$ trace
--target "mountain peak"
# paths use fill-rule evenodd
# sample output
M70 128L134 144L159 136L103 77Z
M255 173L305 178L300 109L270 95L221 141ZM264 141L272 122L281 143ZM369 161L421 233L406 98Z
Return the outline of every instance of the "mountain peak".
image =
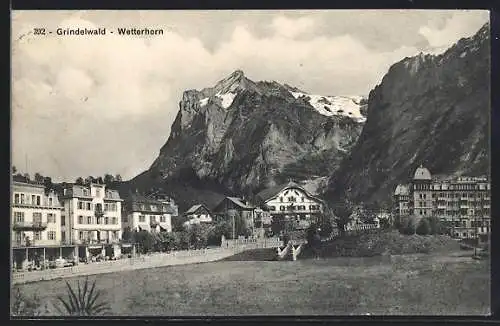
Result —
M247 80L245 76L243 70L236 70L227 77L221 80L215 85L214 90L218 93L224 94L236 91L237 89L244 88L247 83Z

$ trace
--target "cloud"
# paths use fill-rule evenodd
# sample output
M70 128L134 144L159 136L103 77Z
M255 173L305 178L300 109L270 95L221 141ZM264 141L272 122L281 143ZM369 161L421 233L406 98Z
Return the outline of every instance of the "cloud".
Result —
M272 26L277 36L278 35L283 36L288 38L292 38L299 35L303 33L310 32L314 27L314 22L312 18L306 17L302 17L297 19L293 19L282 16L279 16L272 20Z
M270 20L272 34L258 35L243 23L238 24L209 51L198 37L182 35L182 28L166 29L164 35L145 37L110 34L103 36L36 36L28 34L43 18L48 30L59 27L84 28L113 27L102 22L91 21L81 13L66 14L61 21L53 19L50 12L39 12L31 20L19 14L13 17L13 162L23 162L26 153L35 158L39 172L71 180L78 176L102 174L106 172L121 173L126 179L149 167L169 134L171 125L178 111L178 103L184 90L210 86L236 69L243 69L252 80L278 80L318 94L347 95L367 95L371 88L380 81L390 65L406 56L416 54L420 49L409 45L376 50L369 48L354 34L327 35L318 31L314 20L307 16L292 18L281 15ZM435 37L425 27L420 31L434 47L459 39L465 31L455 20L469 18L454 16Z
M427 52L438 53L442 52L457 42L460 38L472 36L483 25L489 20L489 12L484 10L475 10L472 15L470 11L456 11L447 19L441 28L432 26L423 26L419 29L419 33L426 38L430 47Z

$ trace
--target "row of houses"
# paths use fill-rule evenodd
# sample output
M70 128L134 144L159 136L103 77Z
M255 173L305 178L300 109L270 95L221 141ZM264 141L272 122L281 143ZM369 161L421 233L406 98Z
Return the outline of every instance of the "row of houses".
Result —
M420 166L416 170L410 183L397 185L394 194L395 212L398 217L414 216L418 218L429 217L438 217L444 225L448 225L451 230L452 236L464 239L469 238L488 237L491 230L491 204L490 200L491 188L487 177L467 177L463 176L450 178L433 177L427 168Z
M180 216L178 208L173 199L161 194L147 196L137 193L128 193L122 197L117 190L109 189L103 184L92 183L87 185L72 184L66 187L61 194L46 190L43 185L14 181L12 187L12 243L14 263L20 265L32 260L33 256L42 256L43 260L66 256L72 256L87 259L96 255L117 257L132 250L131 245L123 241L123 235L126 230L143 230L151 232L172 232L172 219L182 218L186 226L201 223L212 223L221 219L230 219L240 215L253 236L263 236L266 229L270 228L272 219L290 222L296 228L305 228L323 212L323 202L293 182L260 192L253 203L239 197L226 197L215 207L210 209L202 203L193 206Z
M225 219L231 219L238 215L242 218L246 225L252 235L262 237L266 231L270 230L272 221L279 225L289 224L292 229L305 229L318 220L324 209L324 204L322 200L308 192L306 189L294 182L289 182L262 191L257 194L252 203L243 198L235 197L226 197L212 209L204 205L200 204L192 206L186 213L186 225L201 223L210 223Z

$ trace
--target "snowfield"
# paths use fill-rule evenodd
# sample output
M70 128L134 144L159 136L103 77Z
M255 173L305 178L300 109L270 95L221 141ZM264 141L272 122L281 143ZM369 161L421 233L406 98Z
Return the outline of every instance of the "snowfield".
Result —
M296 99L303 98L308 99L308 103L319 113L326 116L345 116L353 119L359 122L365 122L366 118L361 114L360 110L362 97L358 96L346 97L348 96L328 96L316 95L299 92L290 92Z

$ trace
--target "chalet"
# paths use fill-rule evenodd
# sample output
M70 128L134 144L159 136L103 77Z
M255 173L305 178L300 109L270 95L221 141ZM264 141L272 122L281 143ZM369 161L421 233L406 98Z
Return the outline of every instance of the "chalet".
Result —
M243 198L233 197L225 197L213 210L217 216L222 216L222 218L231 218L238 214L240 215L245 222L247 228L253 232L255 228L256 212L257 208L252 205Z
M198 204L191 207L183 214L186 220L183 224L186 226L203 223L212 223L213 221L212 212L204 205L202 204Z
M265 206L269 211L272 221L279 223L283 228L285 224L291 225L293 229L304 229L310 226L312 222L317 222L323 212L324 204L322 200L314 196L302 187L292 181L288 183L264 190L257 194L257 202Z

